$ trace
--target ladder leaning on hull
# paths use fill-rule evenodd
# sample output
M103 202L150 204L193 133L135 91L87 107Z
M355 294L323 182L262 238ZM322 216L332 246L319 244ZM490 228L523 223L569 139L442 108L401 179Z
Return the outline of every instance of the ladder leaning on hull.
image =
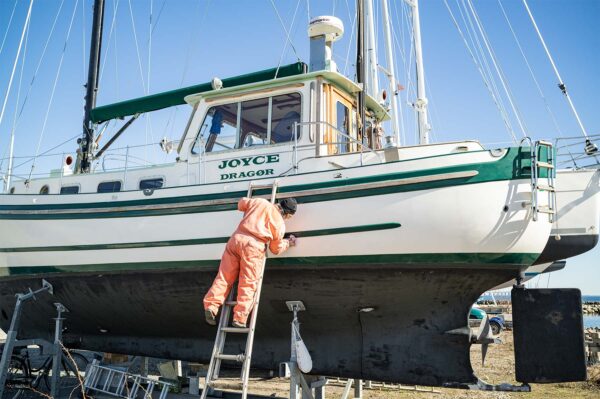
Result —
M266 253L265 255L250 316L249 325L244 328L233 327L229 326L231 313L233 308L237 303L234 299L235 285L231 290L227 298L222 307L216 337L210 362L206 377L205 386L202 392L201 399L206 399L209 392L215 389L219 384L218 380L222 361L234 361L242 364L242 368L239 385L233 387L242 391L241 398L246 399L248 392L248 385L252 353L255 329L266 261ZM247 334L247 338L244 353L238 354L227 354L223 353L227 334ZM271 193L270 203L275 203L278 182L274 181L271 185L254 185L250 181L247 197L252 198L253 190L271 188ZM226 388L230 389L231 385L229 383Z

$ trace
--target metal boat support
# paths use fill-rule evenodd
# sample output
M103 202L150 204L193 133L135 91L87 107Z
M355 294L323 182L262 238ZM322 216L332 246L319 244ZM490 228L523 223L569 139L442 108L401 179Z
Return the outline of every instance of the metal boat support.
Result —
M57 398L59 391L58 381L60 377L60 369L62 353L62 339L63 323L64 319L61 314L68 312L65 306L60 303L53 303L57 313L55 320L55 331L54 340L52 343L44 339L38 338L33 339L19 340L17 336L20 325L22 304L31 299L37 300L36 295L46 292L53 295L53 286L45 280L42 280L42 287L34 291L30 288L24 294L17 294L17 299L11 322L10 328L7 334L7 338L6 343L2 351L2 358L0 362L0 398L2 397L7 379L9 366L11 357L15 348L20 347L26 347L30 345L36 345L42 347L44 352L53 356L51 384L51 397Z

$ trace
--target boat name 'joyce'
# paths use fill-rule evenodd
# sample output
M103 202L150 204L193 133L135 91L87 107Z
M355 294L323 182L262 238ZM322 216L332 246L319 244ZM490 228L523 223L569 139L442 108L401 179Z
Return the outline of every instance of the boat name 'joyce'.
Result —
M227 160L223 160L221 164L217 166L219 169L234 168L267 164L279 162L279 154L271 154L269 155L264 155L249 157L235 158ZM272 169L263 169L259 170L255 170L236 172L220 174L220 180L227 180L251 177L257 177L273 175L275 171Z

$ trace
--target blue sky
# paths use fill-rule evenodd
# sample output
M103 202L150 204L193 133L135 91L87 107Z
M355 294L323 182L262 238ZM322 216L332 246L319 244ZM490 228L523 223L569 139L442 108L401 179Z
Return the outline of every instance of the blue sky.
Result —
M310 17L333 14L341 18L346 26L346 34L333 48L340 71L354 77L353 26L354 1L260 0L247 1L169 0L106 0L105 35L99 105L210 80L213 76L226 77L302 60L308 62L307 24ZM91 19L91 0L35 0L26 45L25 64L19 63L0 130L0 157L4 156L13 122L22 69L19 109L31 85L30 92L16 127L16 155L23 156L41 153L63 142L68 143L50 153L75 152L74 138L80 132ZM463 43L442 0L421 0L421 11L425 72L435 141L475 139L493 146L511 142L500 115ZM590 133L600 133L599 95L600 91L600 0L530 0L529 4L585 125ZM558 132L537 91L496 0L474 0L474 5L509 84L529 135L535 138L556 138ZM520 0L502 0L503 5L541 86L546 99L561 130L566 136L578 136L580 132L564 98L556 86L557 81ZM117 147L157 142L161 137L179 138L189 112L185 105L174 110L161 111L137 121L118 142ZM0 41L6 36L0 55L0 94L5 95L29 0L0 0ZM396 60L399 82L408 89L400 94L404 117L404 143L414 144L416 136L412 109L406 104L414 98L413 86L408 83L407 71L408 35L401 1L390 0L394 31L397 39ZM567 269L551 275L550 286L574 286L589 294L600 294L599 249L569 261ZM33 175L59 167L61 156L37 159ZM171 160L173 156L154 154L153 147L135 150L137 156L155 161ZM57 22L38 73L31 83L55 17ZM460 11L456 0L447 1L459 20ZM26 175L30 172L31 163L25 163L17 172ZM52 106L48 108L55 79L56 85ZM376 0L375 15L380 13L380 2ZM380 63L386 64L381 44ZM39 137L48 112L44 135ZM379 32L377 42L383 44L383 35ZM510 119L520 138L515 119ZM286 43L286 29L292 44ZM7 29L14 8L12 23ZM56 80L61 58L62 66ZM540 284L546 286L545 276Z

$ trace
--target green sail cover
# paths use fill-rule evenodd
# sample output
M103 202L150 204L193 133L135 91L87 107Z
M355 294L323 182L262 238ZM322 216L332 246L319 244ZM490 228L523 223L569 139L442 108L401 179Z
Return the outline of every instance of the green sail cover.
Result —
M183 104L185 103L184 98L189 95L213 90L210 83L204 83L188 87L155 94L103 106L97 107L91 110L90 116L92 122L99 123L113 119L122 118L131 115L153 111ZM227 88L279 78L298 75L306 72L306 64L299 62L277 68L272 68L252 73L224 79L222 80L223 88Z

